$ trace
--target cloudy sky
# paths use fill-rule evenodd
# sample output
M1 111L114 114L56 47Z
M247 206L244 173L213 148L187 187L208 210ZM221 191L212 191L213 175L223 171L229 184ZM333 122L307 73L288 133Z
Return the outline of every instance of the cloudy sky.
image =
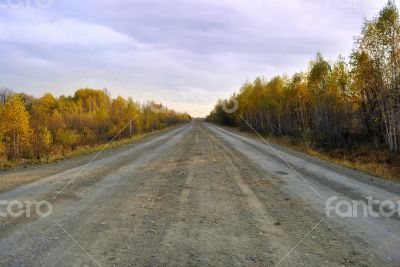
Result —
M348 57L352 47L353 36L358 35L364 18L375 16L387 0L167 0L0 0L0 85L38 96L48 91L55 95L72 94L78 88L108 88L114 97L120 95L142 101L153 99L181 111L186 111L195 116L203 116L209 113L218 98L225 98L237 90L244 81L254 79L258 74L267 77L279 74L305 70L311 60L319 50L327 59L334 60L341 54Z

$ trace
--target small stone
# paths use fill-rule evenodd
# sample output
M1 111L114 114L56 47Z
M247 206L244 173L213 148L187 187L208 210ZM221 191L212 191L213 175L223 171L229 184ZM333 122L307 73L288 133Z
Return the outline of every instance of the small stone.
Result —
M257 261L257 257L255 256L250 256L249 255L248 260L255 262Z

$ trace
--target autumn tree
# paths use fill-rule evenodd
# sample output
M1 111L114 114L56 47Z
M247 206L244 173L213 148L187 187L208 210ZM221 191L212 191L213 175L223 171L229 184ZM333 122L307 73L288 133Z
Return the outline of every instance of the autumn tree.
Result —
M36 158L40 159L40 158L44 157L47 161L48 160L50 155L53 142L53 136L51 132L46 128L48 127L43 127L38 129L35 133L35 150Z
M365 22L360 36L356 40L354 50L351 54L349 64L342 56L334 63L327 61L319 52L314 60L310 62L309 69L305 72L294 74L291 78L285 75L273 77L269 80L261 77L257 78L252 82L246 82L240 89L239 93L235 96L239 104L239 110L234 114L226 113L222 106L233 99L220 100L206 120L228 125L234 124L242 128L249 128L242 118L259 132L272 135L286 136L311 143L315 146L331 149L338 147L349 147L371 142L378 148L384 143L391 152L400 152L400 19L398 10L393 1L389 1L377 17Z
M4 106L1 110L0 118L2 118L1 122L2 126L0 128L3 129L4 136L6 148L8 152L8 157L16 158L24 155L24 153L27 153L31 143L32 133L33 132L29 121L29 115L24 104L20 95L16 95L9 98L6 102Z
M363 98L363 109L367 127L373 135L381 134L390 151L394 152L400 150L400 81L399 71L400 43L400 26L399 13L397 8L393 1L389 1L376 18L365 22L361 36L357 39L356 48L353 54L353 69L358 87Z
M190 120L190 116L185 113L178 113L154 102L150 102L142 105L131 98L125 99L121 96L112 99L108 91L87 88L77 90L73 96L65 96L55 97L49 92L38 98L23 93L15 95L10 89L1 89L0 94L0 159L3 155L10 159L19 159L23 158L38 159L49 159L50 155L60 155L65 156L71 151L76 149L80 146L90 146L117 139L133 137L136 133L157 130L172 125ZM158 106L162 108L157 110L153 107Z
M0 87L0 104L5 105L8 99L14 94L12 90L6 87Z

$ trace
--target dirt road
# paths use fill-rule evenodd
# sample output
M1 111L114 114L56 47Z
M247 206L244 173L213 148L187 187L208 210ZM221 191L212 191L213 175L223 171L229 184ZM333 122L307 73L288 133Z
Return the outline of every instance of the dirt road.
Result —
M55 198L56 194L86 165L87 158L61 163L57 166L42 166L33 169L0 174L2 180L18 175L42 175L43 179L1 194L0 200L48 199L53 205L51 216L45 218L37 217L1 218L0 249L0 266L277 266L400 266L400 226L398 217L384 218L328 218L325 213L325 201L333 195L359 200L371 196L380 199L399 199L399 185L330 164L281 147L274 146L275 151L259 140L250 138L205 123L193 122L163 134L103 154L87 168ZM290 168L276 153L289 162Z

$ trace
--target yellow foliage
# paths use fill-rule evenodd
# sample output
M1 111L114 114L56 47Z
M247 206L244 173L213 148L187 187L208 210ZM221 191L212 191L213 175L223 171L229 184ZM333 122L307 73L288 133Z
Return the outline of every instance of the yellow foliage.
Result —
M66 155L71 154L73 150L80 151L78 146L86 147L98 145L108 141L112 138L116 139L131 138L135 135L141 134L141 131L151 131L159 129L189 120L191 116L172 111L165 108L162 114L155 113L148 104L142 106L130 98L126 99L119 97L113 100L105 90L79 89L73 96L61 96L57 98L48 92L40 98L35 98L22 94L8 97L5 103L0 103L0 158L2 153L10 159L18 159L25 158L40 159L44 157L49 159L49 155L56 157L61 154Z
M1 123L2 125L0 128L3 130L6 141L6 146L10 155L14 158L20 156L30 148L30 143L32 139L32 135L33 131L30 125L29 119L29 115L24 104L21 95L15 95L8 100L2 109L1 113L2 117Z

